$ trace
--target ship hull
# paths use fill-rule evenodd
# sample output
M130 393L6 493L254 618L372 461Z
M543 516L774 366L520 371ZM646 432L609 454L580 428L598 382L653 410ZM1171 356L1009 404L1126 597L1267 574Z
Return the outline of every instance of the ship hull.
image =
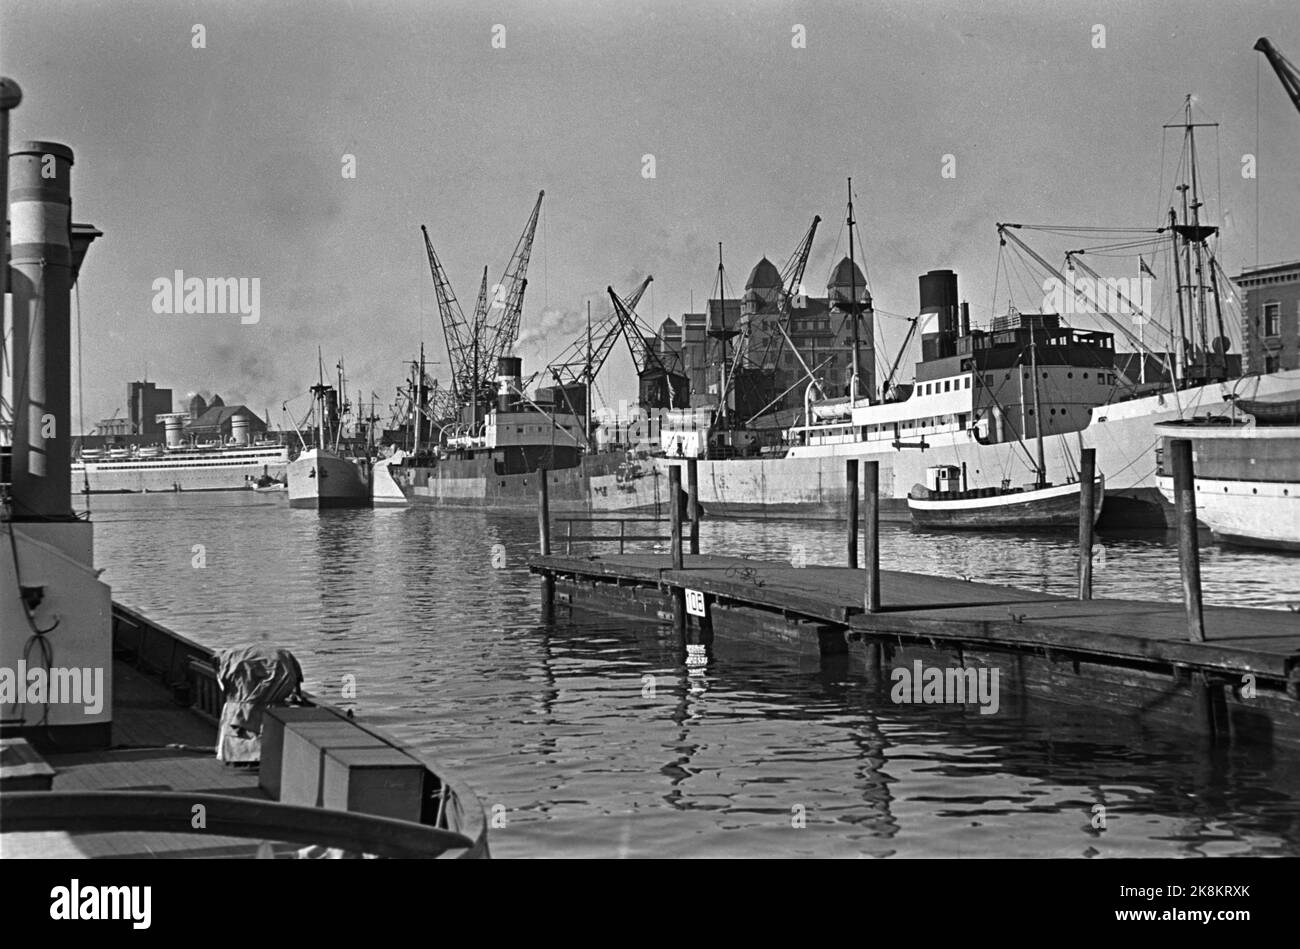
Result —
M360 468L347 458L328 452L311 449L304 452L287 466L289 505L294 508L321 509L352 507L366 507L370 505L370 495L368 482Z
M1198 521L1208 526L1216 540L1236 545L1300 552L1300 426L1220 428L1191 426L1163 427L1165 436L1190 439L1194 453L1196 514ZM1167 469L1157 477L1159 488L1170 505L1174 500L1172 479Z
M279 479L285 478L288 462L287 449L255 455L214 453L206 458L178 460L174 458L105 460L74 463L71 473L71 489L74 494L149 493L204 491L246 490L250 482L264 475Z

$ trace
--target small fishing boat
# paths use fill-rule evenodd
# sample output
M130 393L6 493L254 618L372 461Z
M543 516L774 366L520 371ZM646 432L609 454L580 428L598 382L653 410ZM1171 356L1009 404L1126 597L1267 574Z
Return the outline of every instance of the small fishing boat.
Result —
M1058 485L1034 485L966 490L938 490L919 485L914 486L907 497L914 526L950 530L1063 530L1077 527L1079 520L1081 481ZM929 469L942 488L959 479L959 470L954 465ZM1100 517L1104 495L1104 478L1097 477L1095 491L1094 522Z
M255 479L250 478L247 482L247 486L252 490L258 492L276 492L286 490L287 484L281 480L275 479L265 474Z

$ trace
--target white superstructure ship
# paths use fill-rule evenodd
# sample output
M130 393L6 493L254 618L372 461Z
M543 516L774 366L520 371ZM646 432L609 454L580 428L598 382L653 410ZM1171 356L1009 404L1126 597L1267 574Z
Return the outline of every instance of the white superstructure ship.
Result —
M90 494L236 490L245 489L260 478L284 480L289 459L287 446L271 441L250 441L248 418L241 414L231 419L231 435L224 445L216 441L209 443L185 442L182 433L183 422L190 417L184 413L168 413L157 417L165 426L167 446L111 447L100 449L83 449L71 466L71 488L73 493Z

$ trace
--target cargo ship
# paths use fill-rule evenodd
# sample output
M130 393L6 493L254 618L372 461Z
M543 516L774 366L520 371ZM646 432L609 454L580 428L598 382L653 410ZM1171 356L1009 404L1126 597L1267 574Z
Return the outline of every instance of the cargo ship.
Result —
M289 507L316 509L371 506L371 461L369 455L354 455L347 450L343 438L344 420L349 408L347 404L340 405L339 393L345 391L340 361L338 389L325 383L318 353L319 383L311 387L313 402L313 445L302 439L300 451L287 467L286 476Z
M1126 398L1116 368L1113 334L1068 328L1057 314L1007 313L986 330L971 329L957 301L957 279L951 271L934 271L921 278L921 317L937 317L937 331L925 338L913 385L898 386L896 400L846 399L810 405L807 420L789 431L791 442L783 457L699 458L700 501L710 516L838 517L846 511L845 459L878 461L883 518L908 520L907 496L913 484L927 482L927 468L946 464L965 470L973 488L1032 481L1038 464L1030 452L1007 450L1040 434L1046 466L1075 475L1082 448L1095 448L1097 469L1106 476L1106 504L1101 526L1166 526L1168 507L1156 483L1155 451L1161 439L1156 425L1198 415L1223 414L1234 400L1278 401L1300 398L1300 369L1248 375ZM662 431L663 454L649 462L654 470L638 480L633 506L650 510L657 503L652 486L666 480L666 470L687 433L665 422ZM1041 416L1021 390L1029 384L1026 350L1031 340L1040 341ZM603 497L592 495L592 507L608 507Z
M1095 448L1097 471L1106 478L1106 497L1100 527L1168 527L1171 509L1157 485L1155 454L1161 438L1157 425L1200 416L1226 414L1235 401L1282 402L1300 399L1300 370L1267 365L1265 372L1243 374L1228 334L1237 324L1225 315L1221 291L1229 281L1215 257L1218 228L1202 220L1195 165L1194 129L1189 98L1183 124L1183 181L1173 189L1182 214L1170 207L1167 224L1144 232L1124 228L1101 253L1132 256L1138 282L1154 274L1136 248L1168 255L1172 303L1166 318L1157 323L1142 296L1132 300L1116 288L1121 282L1095 273L1080 250L1066 252L1068 273L1054 267L1017 235L1023 228L1096 241L1098 229L998 224L999 244L1022 255L1005 266L1026 265L1050 277L1060 295L1045 294L1039 312L1020 312L1010 306L985 329L972 327L952 270L934 270L920 278L920 309L900 356L919 327L925 327L913 383L892 385L893 370L877 395L860 389L855 337L852 386L844 397L812 399L818 380L810 371L802 421L788 429L780 450L737 452L735 433L726 426L726 386L720 409L663 414L660 451L651 466L613 501L593 490L592 507L654 508L674 457L697 456L700 501L709 516L840 517L846 510L845 459L878 461L882 518L907 520L909 491L939 465L960 469L970 490L1000 492L1010 485L1032 482L1045 466L1063 474L1066 483L1076 480L1081 450ZM871 298L853 260L838 266L827 289L831 315L871 314ZM749 285L742 305L776 299L760 311L789 323L789 305L779 306L802 288ZM1071 328L1064 317L1078 312L1105 323L1116 332ZM1169 346L1163 351L1146 346L1143 331ZM1125 338L1132 351L1117 354L1116 334ZM1024 447L1032 438L1042 441L1037 458ZM1039 407L1027 396L1031 389L1042 391ZM1036 370L1027 365L1035 348L1039 355Z

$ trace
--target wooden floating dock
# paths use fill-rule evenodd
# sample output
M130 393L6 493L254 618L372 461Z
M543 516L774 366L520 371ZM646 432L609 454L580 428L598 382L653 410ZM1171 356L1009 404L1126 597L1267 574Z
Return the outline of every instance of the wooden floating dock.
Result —
M1196 545L1179 544L1185 594L1183 603L1092 599L1090 510L1081 510L1078 600L1003 586L879 569L873 464L867 463L863 568L858 567L857 463L847 463L851 502L846 566L796 566L790 563L698 554L697 526L690 524L691 551L684 550L682 508L696 509L673 490L670 554L552 555L544 478L539 489L539 529L542 552L530 559L530 570L542 577L544 609L586 609L673 624L688 663L708 654L717 639L740 639L807 654L858 656L888 701L898 669L999 670L1003 713L1017 714L1036 701L1062 702L1226 741L1300 747L1300 614L1286 611L1201 605ZM1193 508L1181 512L1180 526L1195 531ZM670 480L676 490L682 481L674 467Z

